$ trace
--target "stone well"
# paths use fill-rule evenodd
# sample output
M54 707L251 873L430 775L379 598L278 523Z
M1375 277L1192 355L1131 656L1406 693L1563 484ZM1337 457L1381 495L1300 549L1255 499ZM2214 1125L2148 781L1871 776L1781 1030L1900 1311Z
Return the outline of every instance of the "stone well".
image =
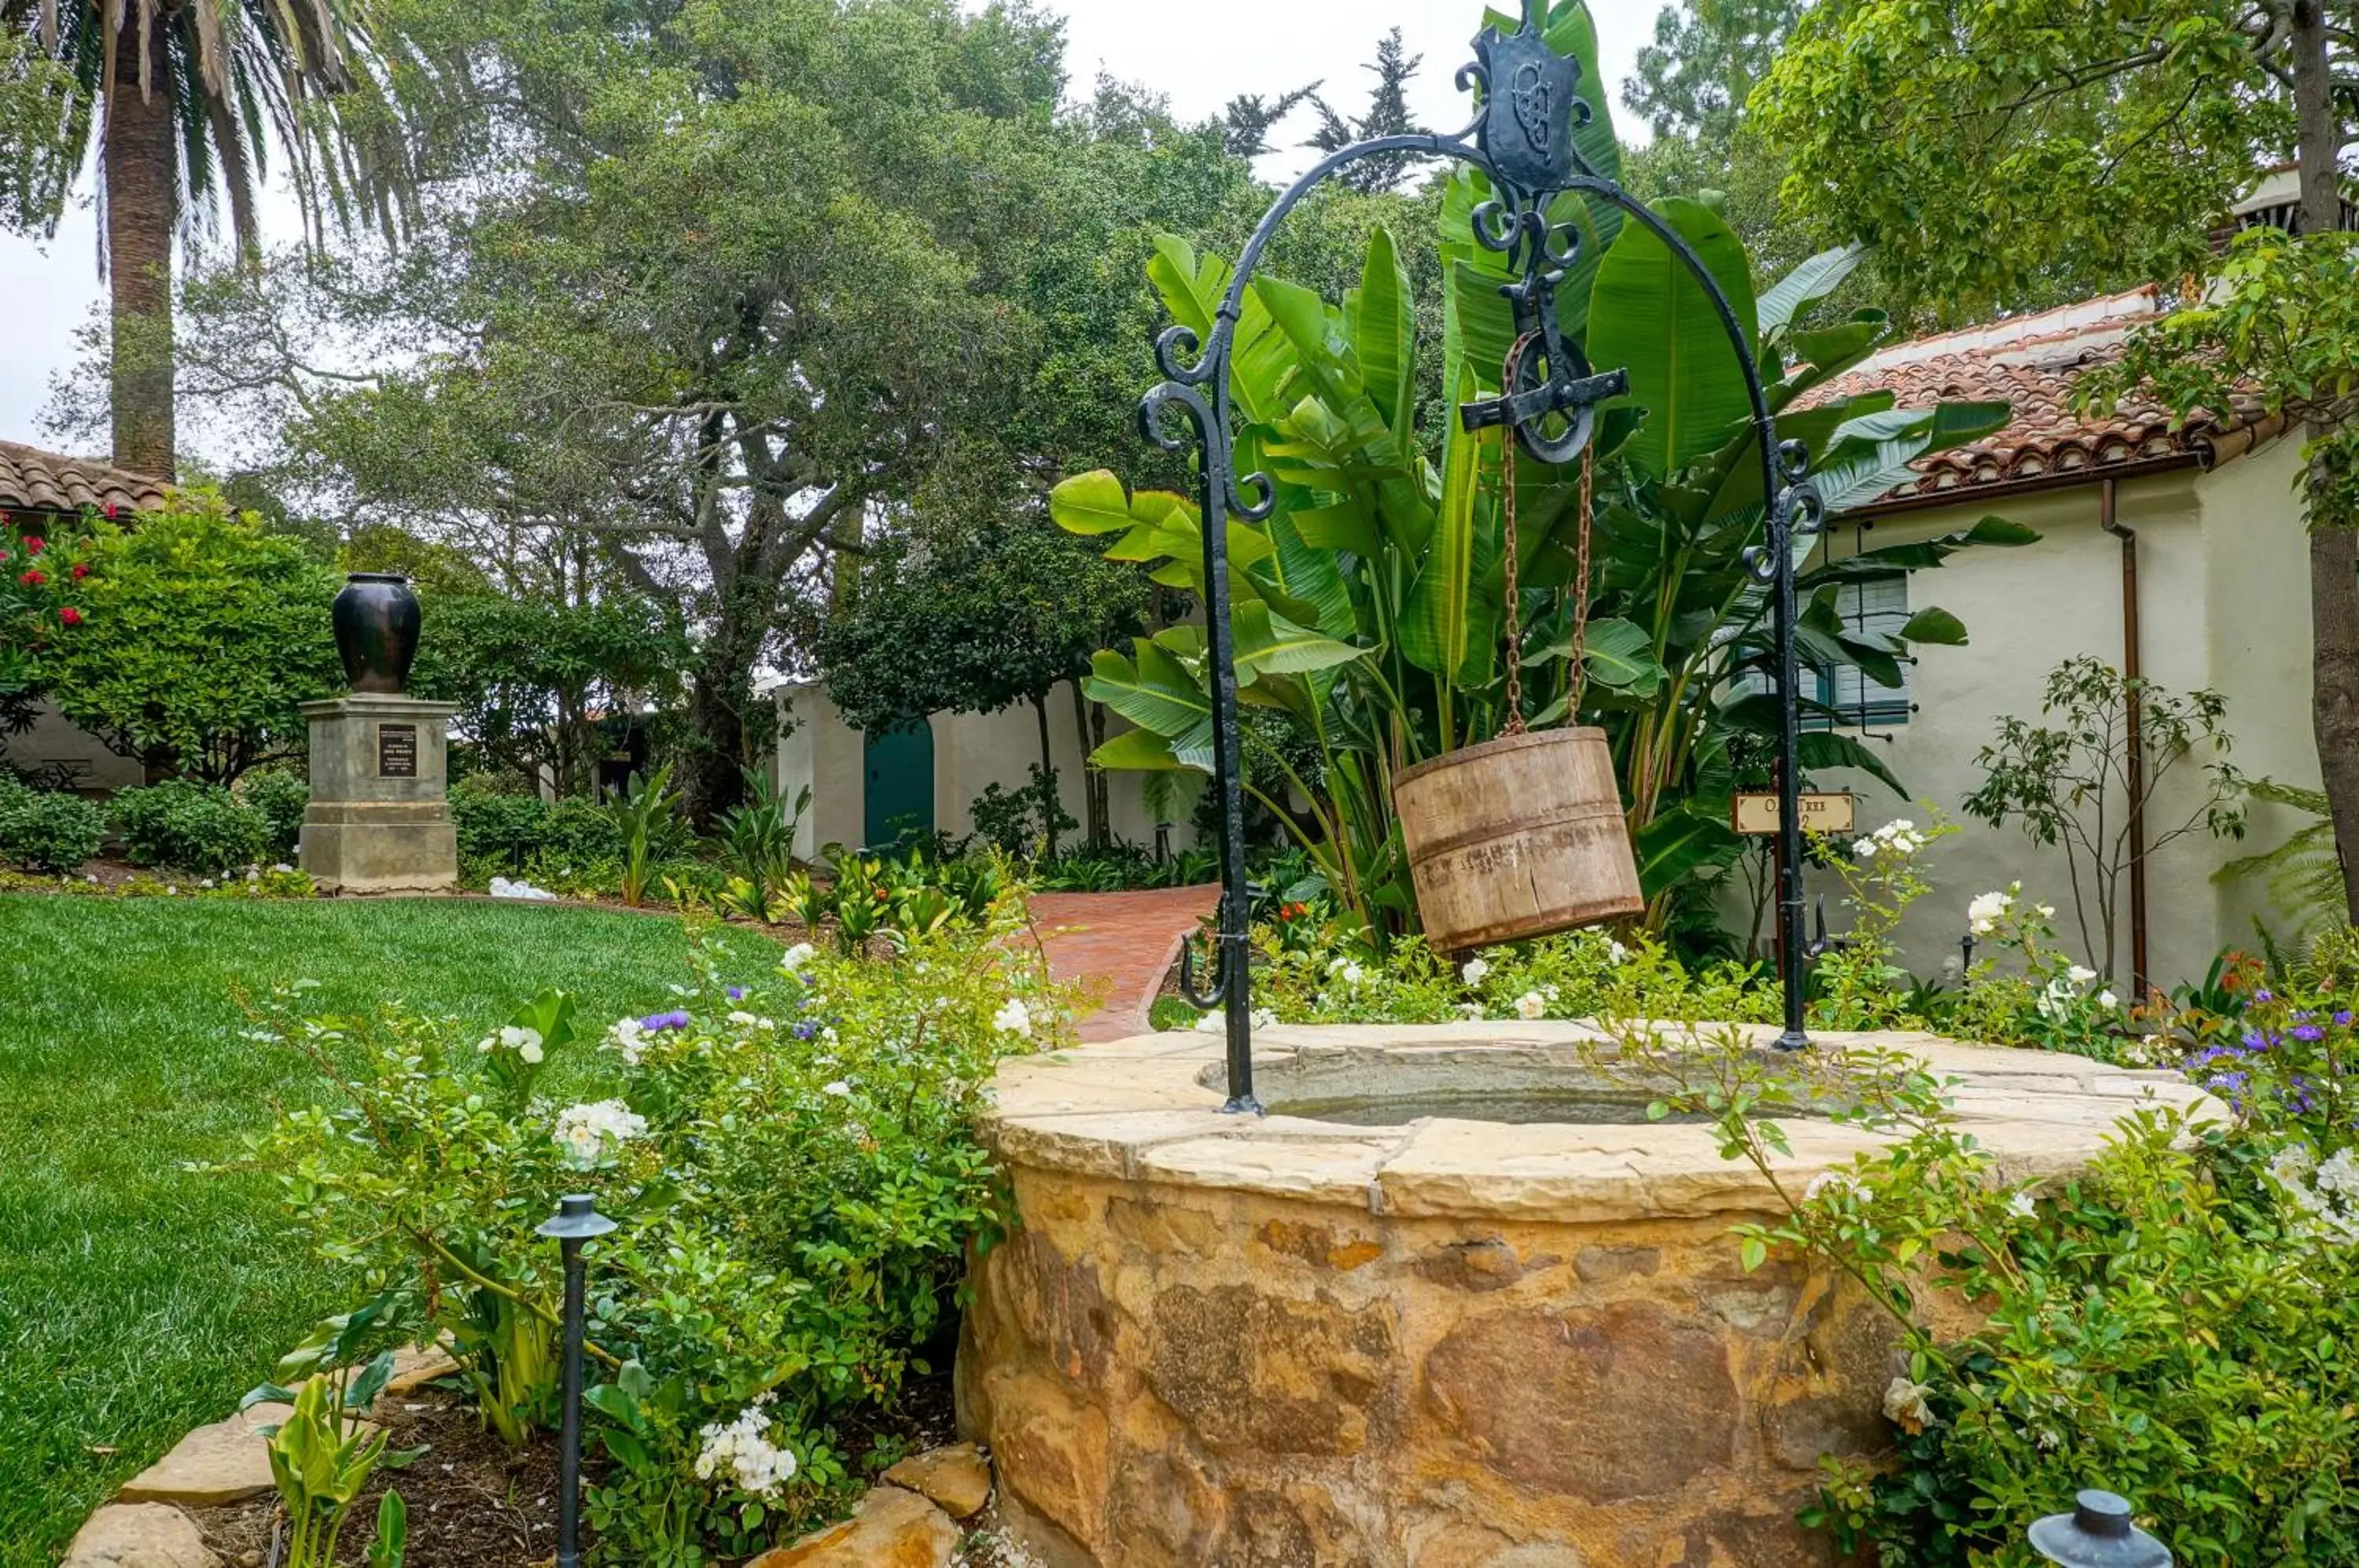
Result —
M1719 1158L1708 1127L1486 1121L1465 1090L1560 1091L1577 1072L1579 1025L1483 1023L1421 1028L1270 1028L1256 1038L1264 1098L1283 1113L1289 1099L1379 1126L1276 1114L1258 1121L1220 1115L1218 1037L1165 1033L1006 1063L990 1130L1014 1183L1017 1233L977 1263L957 1375L962 1425L994 1451L1008 1521L1053 1568L1769 1568L1829 1561L1829 1545L1795 1524L1823 1454L1872 1454L1887 1442L1881 1402L1897 1367L1893 1328L1855 1290L1787 1261L1745 1273L1728 1228L1773 1206L1756 1172ZM2073 1171L2132 1106L2201 1100L2189 1085L2065 1055L1973 1048L1913 1034L1879 1037L1959 1080L1958 1112L2016 1178ZM1792 1179L1802 1181L1880 1140L1827 1121L1789 1119ZM1334 1109L1345 1088L1412 1097L1407 1106Z

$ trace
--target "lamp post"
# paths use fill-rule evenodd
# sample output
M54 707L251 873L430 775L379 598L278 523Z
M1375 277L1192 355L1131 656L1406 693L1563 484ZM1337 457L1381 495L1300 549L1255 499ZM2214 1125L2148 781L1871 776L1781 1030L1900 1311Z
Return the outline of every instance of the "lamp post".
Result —
M577 1568L580 1563L579 1518L586 1270L582 1253L585 1242L617 1229L616 1222L597 1213L591 1194L563 1195L557 1214L538 1226L537 1234L560 1242L564 1277L562 1399L557 1568Z
M2158 1540L2137 1529L2132 1521L2130 1504L2119 1495L2098 1489L2080 1490L2072 1512L2045 1517L2034 1522L2027 1530L2028 1543L2045 1559L2067 1568L2171 1568L2173 1556Z

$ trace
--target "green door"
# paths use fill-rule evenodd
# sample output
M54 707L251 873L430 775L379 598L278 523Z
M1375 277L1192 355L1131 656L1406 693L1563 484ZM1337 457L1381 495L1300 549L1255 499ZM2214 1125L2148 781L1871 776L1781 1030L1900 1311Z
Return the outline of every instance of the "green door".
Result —
M921 720L910 728L865 735L864 740L865 794L864 832L866 848L891 848L916 839L929 838L934 832L932 735L929 724Z

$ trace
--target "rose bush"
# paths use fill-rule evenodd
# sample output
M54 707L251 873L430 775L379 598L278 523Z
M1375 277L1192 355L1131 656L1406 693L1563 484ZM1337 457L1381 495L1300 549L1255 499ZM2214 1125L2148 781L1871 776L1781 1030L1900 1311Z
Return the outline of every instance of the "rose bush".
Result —
M452 1345L488 1421L518 1443L552 1418L557 1252L532 1233L562 1192L591 1192L622 1228L591 1249L596 1439L610 1462L588 1499L601 1562L671 1567L745 1557L842 1504L854 1483L858 1426L944 1353L968 1246L991 1244L1001 1223L995 1176L971 1127L998 1060L1069 1039L1070 997L1049 981L1011 895L978 923L904 935L890 963L798 946L765 978L740 977L725 938L701 940L690 977L661 1009L600 1027L575 1019L570 1001L547 996L488 1035L405 1014L304 1020L299 989L275 997L256 1033L303 1053L333 1091L329 1104L288 1111L251 1156L277 1177L288 1208L321 1253L397 1301L404 1321Z

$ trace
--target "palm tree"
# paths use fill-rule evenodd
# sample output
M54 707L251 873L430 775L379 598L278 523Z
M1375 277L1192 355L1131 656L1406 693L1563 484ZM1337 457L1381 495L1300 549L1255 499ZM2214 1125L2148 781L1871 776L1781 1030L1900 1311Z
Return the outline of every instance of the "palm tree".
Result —
M35 171L30 208L51 232L94 147L103 226L100 266L111 287L113 449L119 466L171 478L174 474L172 274L175 240L212 230L223 197L241 248L257 242L255 200L272 144L287 153L309 231L324 202L347 218L356 200L373 201L388 217L404 182L384 177L401 167L387 119L366 111L384 105L384 75L353 0L0 0L0 33L13 34L66 69L72 87L58 97L47 145L11 150Z

